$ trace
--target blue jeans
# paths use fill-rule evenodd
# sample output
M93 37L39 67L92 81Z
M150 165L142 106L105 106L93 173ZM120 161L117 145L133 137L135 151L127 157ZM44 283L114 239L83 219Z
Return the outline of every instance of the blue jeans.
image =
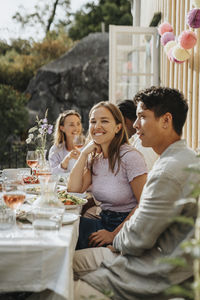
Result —
M82 217L80 218L79 231L79 236L76 248L76 250L81 249L89 248L88 244L89 240L88 239L91 234L98 231L98 230L105 229L111 232L115 230L116 227L122 223L127 216L128 216L129 212L116 212L108 210L103 210L100 215L102 219L91 219Z

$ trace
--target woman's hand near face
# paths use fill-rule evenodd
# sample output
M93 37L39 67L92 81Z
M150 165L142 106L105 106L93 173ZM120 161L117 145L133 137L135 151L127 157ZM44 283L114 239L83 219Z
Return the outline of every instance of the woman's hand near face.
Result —
M86 145L82 151L82 153L85 153L83 154L88 155L93 152L97 153L101 153L102 151L101 146L97 144L92 140L93 141L91 141Z

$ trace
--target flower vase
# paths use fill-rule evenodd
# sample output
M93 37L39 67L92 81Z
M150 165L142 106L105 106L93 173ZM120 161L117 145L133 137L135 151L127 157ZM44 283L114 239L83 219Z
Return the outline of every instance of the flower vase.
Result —
M46 156L47 150L46 150L40 149L42 150L38 150L38 163L36 171L36 175L39 176L45 175L43 176L50 176L51 174L51 172L49 164L46 158Z

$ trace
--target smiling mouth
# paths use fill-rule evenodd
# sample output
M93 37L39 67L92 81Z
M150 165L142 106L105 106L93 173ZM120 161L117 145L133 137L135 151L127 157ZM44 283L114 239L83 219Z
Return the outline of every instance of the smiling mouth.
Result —
M104 133L95 133L92 135L96 137L104 135Z

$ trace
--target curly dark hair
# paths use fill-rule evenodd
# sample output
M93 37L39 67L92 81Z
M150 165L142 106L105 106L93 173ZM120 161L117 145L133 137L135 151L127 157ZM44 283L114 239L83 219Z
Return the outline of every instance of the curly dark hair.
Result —
M181 137L183 126L186 120L188 110L188 106L187 101L182 93L176 89L165 87L156 87L154 86L138 92L135 96L133 100L136 105L140 102L143 102L145 110L146 108L154 112L156 119L168 112L171 113L172 117L173 127L176 133Z
M136 114L136 108L137 108L134 102L132 101L134 100L125 99L127 100L124 100L117 105L121 112L124 117L125 118L126 118L132 121L135 121L137 117Z

